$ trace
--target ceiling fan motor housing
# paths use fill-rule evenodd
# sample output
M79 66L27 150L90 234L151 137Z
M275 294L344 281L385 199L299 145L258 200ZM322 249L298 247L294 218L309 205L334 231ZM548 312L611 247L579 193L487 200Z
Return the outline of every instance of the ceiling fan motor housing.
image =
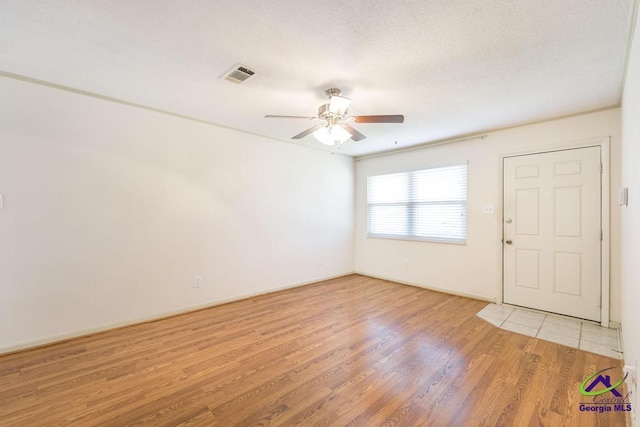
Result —
M329 103L321 105L318 109L318 118L322 119L326 119L330 116L332 115L329 109L330 105Z
M330 104L322 104L318 109L318 118L327 121L331 125L339 124L344 118L346 122L348 114L347 110L343 115L339 115L335 113L330 111Z

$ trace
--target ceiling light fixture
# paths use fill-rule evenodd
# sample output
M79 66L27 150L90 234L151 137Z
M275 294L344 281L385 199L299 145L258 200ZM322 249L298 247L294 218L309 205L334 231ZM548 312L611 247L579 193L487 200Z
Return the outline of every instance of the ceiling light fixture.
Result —
M314 137L323 144L331 146L338 144L342 144L352 136L341 126L335 125L337 126L325 126L320 128L313 132Z

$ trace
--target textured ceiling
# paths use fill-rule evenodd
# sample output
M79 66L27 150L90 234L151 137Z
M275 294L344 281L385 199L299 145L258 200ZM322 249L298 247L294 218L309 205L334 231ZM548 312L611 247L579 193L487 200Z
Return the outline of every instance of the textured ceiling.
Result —
M362 155L619 105L633 0L524 0L502 1L479 0L339 1L274 0L270 1L176 0L1 0L0 5L0 71L102 95L286 141L312 124L303 120L264 119L265 114L314 116L325 99L324 90L336 86L352 99L350 114L405 114L405 124L360 124L355 127L368 136L365 141L345 143L340 152L352 155ZM243 63L258 73L240 86L219 78L234 64ZM293 143L323 148L311 135Z

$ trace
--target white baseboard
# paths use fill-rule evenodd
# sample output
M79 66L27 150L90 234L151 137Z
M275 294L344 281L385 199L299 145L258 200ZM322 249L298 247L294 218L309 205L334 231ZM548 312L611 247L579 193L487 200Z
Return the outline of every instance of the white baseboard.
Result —
M612 321L610 320L608 324L608 328L613 329L620 329L621 327L621 323L616 321Z
M39 347L97 334L120 328L159 320L170 317L234 302L258 296L277 292L350 275L355 274L352 270L351 272L319 278L315 280L299 282L270 289L258 292L250 293L219 300L212 301L202 304L190 306L175 310L159 313L153 315L117 322L110 323L91 328L87 328L71 332L47 337L40 339L28 341L13 345L4 347L0 347L0 355L4 355L17 352L23 350Z
M483 296L472 294L463 293L442 288L432 286L428 286L416 283L399 280L382 276L375 275L363 272L356 271L355 274L398 283L410 286L417 287L451 295L464 297L477 300L484 301L491 303L496 303L497 299L495 298L490 298Z

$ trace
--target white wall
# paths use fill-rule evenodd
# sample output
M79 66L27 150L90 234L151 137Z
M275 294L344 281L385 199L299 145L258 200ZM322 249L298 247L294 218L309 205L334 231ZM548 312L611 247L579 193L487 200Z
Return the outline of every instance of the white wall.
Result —
M620 109L611 110L493 132L486 139L459 142L370 158L356 160L356 272L488 300L495 300L500 296L502 281L502 225L501 221L502 197L502 156L538 150L542 147L588 139L610 136L611 188L617 188L620 181ZM423 168L468 160L468 237L466 245L462 245L366 238L366 179L368 175ZM619 209L616 202L611 211L611 320L620 321L620 305L619 248L620 236ZM484 204L494 204L496 215L486 215L482 213ZM404 260L409 260L409 268L404 268Z
M638 306L640 302L640 31L637 27L631 47L630 60L628 66L622 105L622 185L629 188L629 205L622 210L622 334L625 363L638 368L638 359L640 359L640 310ZM640 401L637 396L638 390L633 394L636 403L635 408L636 415ZM636 423L640 423L637 414Z
M353 159L180 118L21 81L0 78L0 191L4 196L4 209L0 213L0 352L213 303L353 272ZM191 287L194 274L204 277L201 290Z

